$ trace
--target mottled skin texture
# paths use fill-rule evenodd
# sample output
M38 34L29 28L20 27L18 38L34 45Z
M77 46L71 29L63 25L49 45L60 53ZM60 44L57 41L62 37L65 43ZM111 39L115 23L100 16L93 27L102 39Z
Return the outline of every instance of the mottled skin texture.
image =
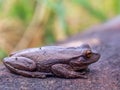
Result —
M55 75L56 76L66 78L87 78L87 76L85 74L88 68L88 64L89 65L97 61L100 57L100 55L99 54L92 51L89 45L85 44L78 47L67 47L53 46L49 46L38 48L34 48L22 50L11 54L10 56L3 59L3 62L4 64L11 72L22 75L22 76L33 77L44 78L47 76Z

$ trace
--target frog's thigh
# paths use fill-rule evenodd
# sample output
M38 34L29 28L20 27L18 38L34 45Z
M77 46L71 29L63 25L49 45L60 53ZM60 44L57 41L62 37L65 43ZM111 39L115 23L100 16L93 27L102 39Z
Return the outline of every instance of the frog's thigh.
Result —
M22 57L6 57L8 58L4 58L3 62L9 70L10 67L8 66L10 66L17 69L21 70L32 71L36 69L36 63L32 60L28 58ZM11 69L10 68L10 70L11 70Z
M3 62L5 65L11 72L22 75L23 76L32 77L45 78L48 74L48 76L52 74L47 73L34 71L36 69L36 65L35 62L27 58L21 57L16 57L18 58L14 57L8 57L4 59Z
M47 74L45 73L39 72L33 71L35 72L29 71L28 71L17 69L11 66L7 65L8 68L9 66L10 71L11 71L17 74L28 77L32 77L41 78L45 78Z
M68 78L88 78L84 75L82 75L79 73L74 71L70 65L64 64L56 64L54 65L53 65L51 69L54 74L59 77Z

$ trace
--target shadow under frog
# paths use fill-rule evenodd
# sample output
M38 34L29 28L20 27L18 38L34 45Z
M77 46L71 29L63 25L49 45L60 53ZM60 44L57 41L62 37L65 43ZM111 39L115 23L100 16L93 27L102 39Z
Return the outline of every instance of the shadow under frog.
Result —
M58 77L69 78L87 78L86 73L89 65L97 61L100 57L101 56L97 53L93 52L88 44L84 44L78 47L69 47L51 46L47 46L39 48L32 48L19 51L13 53L8 57L4 58L3 61L4 65L12 72L23 76L30 77L44 78L48 76L53 75Z

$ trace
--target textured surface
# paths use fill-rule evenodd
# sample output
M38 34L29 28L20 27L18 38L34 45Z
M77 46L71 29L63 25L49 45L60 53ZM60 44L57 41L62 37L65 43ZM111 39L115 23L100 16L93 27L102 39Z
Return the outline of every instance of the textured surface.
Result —
M101 53L101 57L99 61L95 63L90 66L90 72L88 75L88 79L65 79L53 77L45 78L47 79L32 78L28 78L17 75L11 74L1 63L0 68L0 90L120 90L120 29L119 25L117 26L116 27L114 23L113 28L110 24L110 29L108 24L107 28L104 26L99 26L99 28L94 28L99 30L95 30L93 30L86 32L82 34L79 34L73 37L72 37L63 44L66 44L71 43L71 42L75 44L77 42L81 41L89 43L92 47L92 48ZM102 29L100 30L98 29Z

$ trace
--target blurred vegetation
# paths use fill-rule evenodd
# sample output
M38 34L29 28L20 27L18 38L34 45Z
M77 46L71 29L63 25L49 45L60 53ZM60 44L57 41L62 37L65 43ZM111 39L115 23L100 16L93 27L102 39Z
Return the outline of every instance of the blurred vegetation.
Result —
M95 25L105 21L112 17L117 16L120 12L120 0L0 0L0 59L1 59L6 56L9 52L25 48L32 47L36 47L38 46L52 44L56 42L56 41L60 41L64 40L70 36L81 31L85 28L91 25Z

